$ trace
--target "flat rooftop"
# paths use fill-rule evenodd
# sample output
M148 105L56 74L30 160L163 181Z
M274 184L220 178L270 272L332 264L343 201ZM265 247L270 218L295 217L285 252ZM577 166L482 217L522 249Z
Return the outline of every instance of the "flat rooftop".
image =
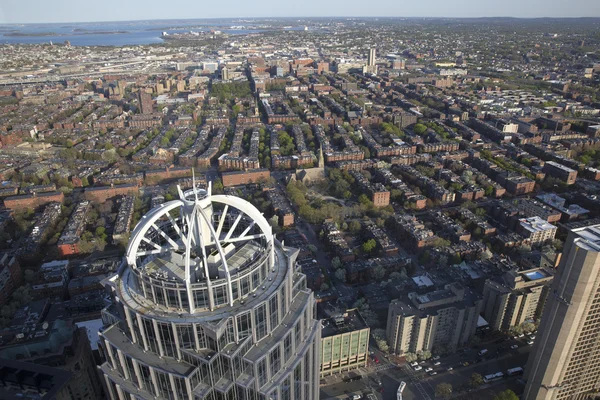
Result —
M322 320L322 337L328 337L349 332L356 331L369 328L357 310L350 310L345 313Z
M590 251L600 252L600 224L596 225L593 225L572 230L573 233L578 236L575 240L575 244L581 248Z
M536 216L529 218L523 218L519 220L521 227L526 230L530 232L539 232L554 229L556 229L556 227L541 218Z
M417 296L416 298L417 302L421 304L425 304L439 301L456 297L454 293L446 289L442 289L444 290L440 290Z

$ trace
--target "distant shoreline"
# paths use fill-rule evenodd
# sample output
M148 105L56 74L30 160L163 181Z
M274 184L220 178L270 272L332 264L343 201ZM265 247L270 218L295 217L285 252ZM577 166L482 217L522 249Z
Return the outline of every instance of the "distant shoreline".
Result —
M54 36L58 37L67 36L73 36L92 35L96 34L100 35L121 34L127 34L131 32L127 31L83 31L81 30L76 33L70 34L50 32L28 33L18 32L14 32L4 33L3 36L8 37L45 37Z

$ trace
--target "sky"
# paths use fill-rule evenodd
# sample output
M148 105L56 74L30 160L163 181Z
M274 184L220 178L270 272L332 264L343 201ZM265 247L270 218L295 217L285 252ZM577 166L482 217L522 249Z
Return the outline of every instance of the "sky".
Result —
M293 2L284 0L178 0L174 1L156 0L0 0L0 24L13 23L82 22L162 19L227 18L260 17L285 17L352 16L356 17L383 16L412 17L488 17L505 16L525 18L536 17L600 17L600 0L408 0L306 0Z

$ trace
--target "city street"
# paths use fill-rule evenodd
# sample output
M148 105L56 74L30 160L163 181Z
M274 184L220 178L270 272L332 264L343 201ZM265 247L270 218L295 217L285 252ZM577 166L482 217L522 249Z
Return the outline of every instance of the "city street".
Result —
M531 347L525 343L527 337L519 339L509 339L502 343L495 343L493 337L490 343L482 343L478 349L467 349L464 354L458 353L439 359L440 365L434 367L432 359L421 364L422 370L416 371L408 365L398 366L390 364L385 358L377 354L380 362L376 364L370 361L368 368L361 370L365 374L362 380L348 383L340 382L343 375L337 377L338 382L332 384L332 378L327 378L327 384L321 386L321 398L347 398L355 394L365 394L373 391L383 400L394 400L400 382L405 381L407 385L403 393L403 400L426 400L435 399L435 387L441 383L450 383L453 387L456 398L482 399L492 398L498 392L509 389L519 394L523 389L523 385L519 383L520 376L506 378L481 386L478 391L470 391L469 382L473 373L477 373L483 376L498 372L506 372L508 368L524 367L527 361ZM479 357L478 352L484 348L488 350L486 357ZM429 367L438 374L431 376L424 370ZM518 345L518 349L510 349L513 345ZM377 383L377 379L381 382L381 389Z

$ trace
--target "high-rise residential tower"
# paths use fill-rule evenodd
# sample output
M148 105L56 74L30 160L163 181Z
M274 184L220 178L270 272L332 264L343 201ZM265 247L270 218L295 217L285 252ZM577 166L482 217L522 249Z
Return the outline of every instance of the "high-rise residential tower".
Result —
M369 51L368 60L368 66L375 66L376 62L376 50L375 48L371 48Z
M378 71L378 68L376 64L376 49L374 48L370 48L368 54L367 65L363 66L363 73L366 74L371 74L376 75Z
M180 199L165 203L149 211L132 232L125 259L118 273L106 282L113 295L113 303L103 311L104 326L99 335L104 362L100 367L111 399L204 399L217 400L318 399L321 324L317 320L314 294L306 288L306 278L296 267L297 250L286 247L276 240L267 221L257 209L246 201L234 196L211 195L210 186L208 191L193 189L180 194Z
M572 230L568 236L557 273L543 313L536 340L525 371L527 382L524 394L522 398L526 400L576 400L587 398L585 394L600 389L600 225L593 225Z
M140 89L138 93L138 98L140 110L141 115L142 114L152 114L153 110L152 98L151 94L144 91L144 90Z

